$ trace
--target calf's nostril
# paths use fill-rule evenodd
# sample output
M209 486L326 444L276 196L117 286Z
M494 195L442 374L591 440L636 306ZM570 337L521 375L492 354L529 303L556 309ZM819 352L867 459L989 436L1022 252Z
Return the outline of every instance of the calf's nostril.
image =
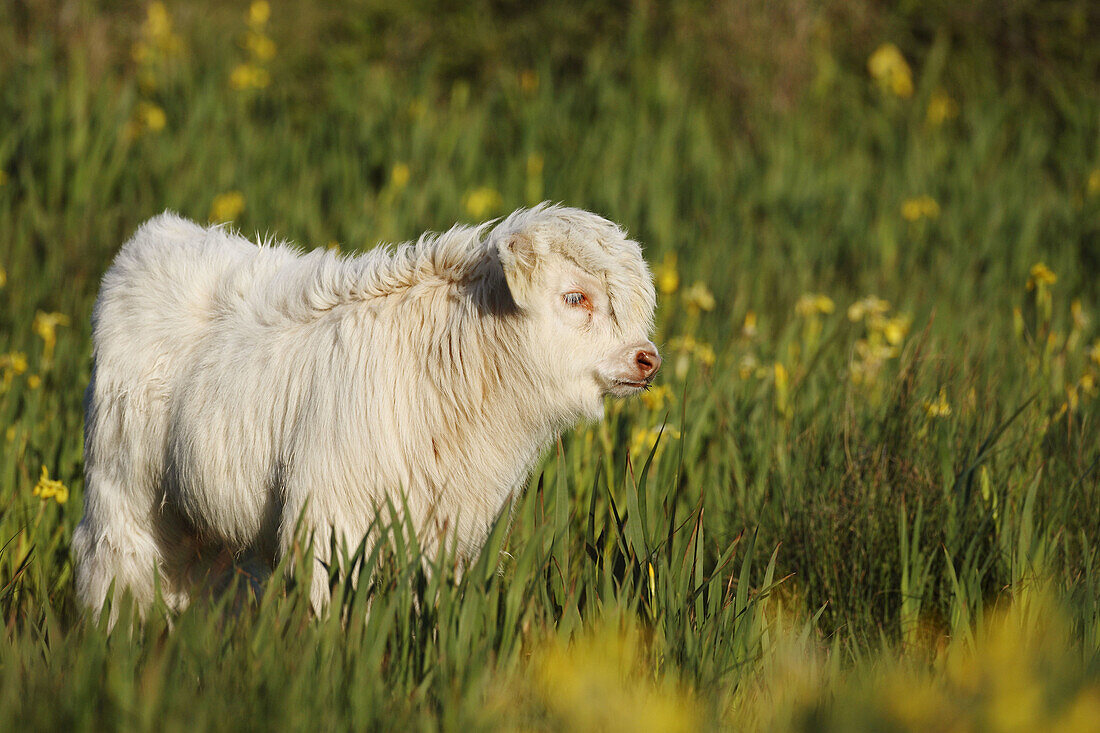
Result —
M656 372L661 363L661 359L655 352L647 350L639 350L636 354L635 360L637 365L642 372L643 376L647 377Z

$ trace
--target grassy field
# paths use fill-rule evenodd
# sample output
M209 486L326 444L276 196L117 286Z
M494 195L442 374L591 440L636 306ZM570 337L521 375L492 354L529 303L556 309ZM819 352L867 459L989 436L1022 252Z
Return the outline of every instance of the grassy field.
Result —
M433 13L431 3L402 14L370 1L339 12L294 5L153 4L124 12L107 3L20 2L0 12L0 509L0 726L14 730L411 728L885 730L1100 730L1100 110L1095 49L1060 67L1061 47L964 40L912 12L869 18L808 11L769 57L751 21L735 44L719 33L739 21L680 2L670 19L643 3L609 11L582 4L542 39L544 16L500 8ZM569 431L539 465L508 529L503 524L459 582L446 559L426 578L412 537L397 526L362 561L372 581L336 589L345 613L312 619L300 575L309 558L290 558L259 591L201 600L174 619L131 624L128 609L110 634L75 605L69 544L82 504L82 394L90 373L90 307L111 256L141 221L163 210L351 253L463 221L479 221L546 199L591 209L622 223L644 246L660 287L657 340L666 360L658 388L629 403L609 403L607 421ZM1003 27L1050 6L1052 38L1089 45L1088 3L1022 3Z

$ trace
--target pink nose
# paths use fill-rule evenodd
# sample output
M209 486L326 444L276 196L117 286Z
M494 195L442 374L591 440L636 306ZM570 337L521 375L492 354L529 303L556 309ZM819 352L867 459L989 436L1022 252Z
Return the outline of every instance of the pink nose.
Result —
M662 360L655 347L647 346L638 350L635 355L635 362L642 380L647 381L651 380L661 366Z

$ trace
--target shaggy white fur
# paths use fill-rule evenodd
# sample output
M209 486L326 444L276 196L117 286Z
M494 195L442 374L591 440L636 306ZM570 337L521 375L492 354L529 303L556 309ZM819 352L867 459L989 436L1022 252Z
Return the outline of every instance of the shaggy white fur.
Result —
M218 547L275 560L290 548L300 516L320 561L327 562L332 538L354 549L386 501L405 508L422 544L430 551L453 539L461 555L477 551L495 517L524 483L540 453L559 431L583 418L599 419L605 394L629 395L649 384L661 362L650 333L656 294L639 246L614 224L584 210L545 205L517 211L495 226L455 227L445 233L347 258L320 249L305 254L281 243L254 244L220 227L204 228L168 212L149 221L126 243L104 277L93 313L94 368L85 399L85 514L73 539L78 597L93 610L101 608L112 582L147 608L159 576L164 597L176 608L186 606L204 548ZM328 602L325 573L315 571L310 600L318 611Z

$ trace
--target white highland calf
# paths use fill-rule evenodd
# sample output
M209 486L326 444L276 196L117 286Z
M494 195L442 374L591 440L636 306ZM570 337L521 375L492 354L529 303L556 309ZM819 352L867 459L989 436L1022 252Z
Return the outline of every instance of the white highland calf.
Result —
M584 418L599 419L604 395L627 396L648 386L662 361L650 339L656 294L639 246L614 224L585 210L544 205L514 213L495 226L455 227L445 233L348 259L327 251L302 252L282 244L254 244L221 227L204 228L168 212L145 223L122 249L104 277L93 315L94 368L85 399L85 513L73 539L78 594L83 603L98 612L113 584L117 595L129 591L143 609L152 602L158 577L164 598L175 608L186 606L200 560L214 548L276 560L292 546L300 516L322 563L328 560L331 540L356 548L380 509L402 506L428 552L453 541L463 556L478 550L498 513L524 484L541 452L561 430ZM315 571L310 600L318 611L327 604L326 574Z

